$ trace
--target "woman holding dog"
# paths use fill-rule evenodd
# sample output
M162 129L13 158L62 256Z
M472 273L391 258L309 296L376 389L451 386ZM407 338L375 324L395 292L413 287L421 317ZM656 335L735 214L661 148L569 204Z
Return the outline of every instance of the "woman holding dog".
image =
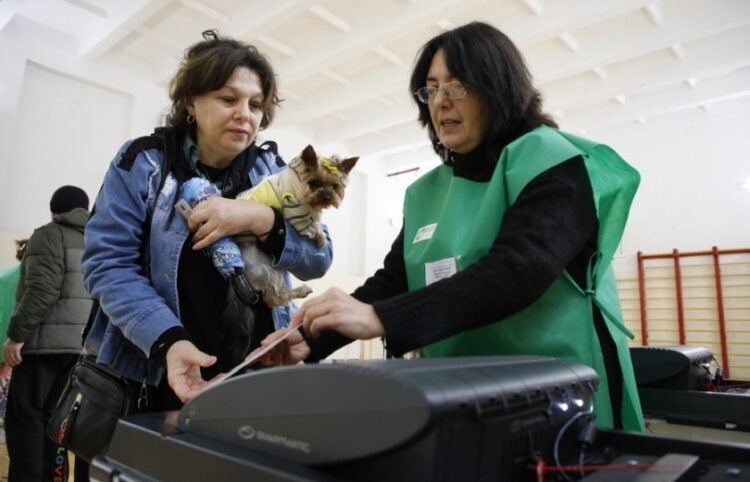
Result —
M602 381L595 397L596 423L600 426L639 430L644 429L626 338L631 336L623 324L610 263L621 236L632 198L639 182L639 175L608 147L559 131L554 121L542 111L541 98L517 48L503 33L488 24L472 23L438 35L422 47L411 76L410 89L419 109L419 117L443 163L407 188L404 206L404 224L382 267L350 296L335 288L307 301L294 316L292 326L303 325L305 337L296 332L267 358L271 364L318 361L352 339L383 337L388 351L397 356L418 349L423 357L530 354L567 358L594 367ZM284 333L271 334L262 344L268 344Z
M324 275L332 260L331 242L322 247L290 228L279 211L257 202L234 200L236 195L285 167L274 148L255 144L257 132L270 124L279 103L275 73L267 59L252 46L205 31L204 40L190 47L170 84L171 110L167 118L167 127L157 129L154 134L125 143L111 163L86 230L86 248L82 264L86 288L99 303L84 345L88 353L123 376L134 387L135 399L140 397L142 386L149 387L147 401L150 410L173 410L206 387L213 376L230 368L242 359L232 355L240 342L243 354L270 332L290 324L291 306L269 309L262 302L254 306L255 324L251 334L222 324L222 313L226 305L228 284L202 250L221 238L241 233L256 235L262 250L273 258L275 267L304 280ZM183 181L199 175L214 184L222 193L197 205L187 220L175 211Z

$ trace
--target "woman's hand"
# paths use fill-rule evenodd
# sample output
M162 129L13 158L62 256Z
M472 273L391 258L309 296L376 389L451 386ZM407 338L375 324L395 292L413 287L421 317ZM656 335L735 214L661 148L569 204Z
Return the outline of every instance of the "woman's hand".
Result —
M179 340L170 346L166 354L167 379L170 386L177 396L183 403L187 402L209 385L210 381L203 380L200 371L201 367L208 367L216 363L217 358L202 352L190 342L186 340Z
M312 298L303 304L293 317L291 326L295 327L302 324L306 334L317 338L322 330L334 330L352 339L368 339L383 336L385 332L384 328L372 305L361 302L337 288L330 288L320 296Z
M303 361L310 355L310 349L297 327L288 327L273 332L266 337L261 343L261 348L270 345L280 338L286 335L289 330L293 330L295 332L290 335L286 339L260 358L260 362L266 365L293 365Z
M218 197L213 197L199 203L194 209L188 221L188 227L193 233L193 249L198 250L206 248L223 237L244 233L248 233L260 237L266 236L273 226L274 220L274 214L273 209L263 204L249 200L237 200Z

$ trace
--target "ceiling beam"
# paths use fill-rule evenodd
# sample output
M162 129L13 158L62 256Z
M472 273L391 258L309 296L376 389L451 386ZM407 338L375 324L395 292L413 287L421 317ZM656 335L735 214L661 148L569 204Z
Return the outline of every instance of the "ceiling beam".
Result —
M300 59L290 60L277 65L277 70L284 81L290 83L313 74L321 66L367 51L372 42L385 43L384 39L402 34L404 29L412 31L422 26L431 24L453 9L457 2L450 0L442 0L427 12L415 5L413 13L407 15L403 14L383 15L389 20L374 24L367 18L367 25L355 26L354 31L365 31L368 35L359 35L349 43L342 42L335 48L310 48L311 53L299 52ZM408 84L408 76L400 72L400 82L391 75L374 72L360 80L351 79L351 86L345 93L336 87L322 89L316 97L300 105L286 106L279 120L283 118L291 122L304 122L356 104L369 97L376 97L388 92L406 88ZM596 22L640 7L648 2L625 2L621 0L589 0L592 5L587 5L593 12L586 17L585 21L580 19L581 10L571 9L569 4L563 0L558 0L552 4L551 14L557 15L556 20L548 30L545 38L552 38L565 32L562 23L558 29L557 17L561 17L579 26L584 25L588 22ZM532 39L540 34L539 27L531 28L539 23L550 25L546 22L536 22L531 18L526 21L507 22L524 32L530 31ZM475 1L470 5L462 4L462 8L476 8L486 1ZM622 4L628 4L627 10ZM399 20L392 22L392 17Z
M377 156L388 155L412 149L416 147L423 147L427 141L429 143L427 132L415 121L411 121L404 124L391 127L387 133L389 138L385 140L379 136L369 135L365 135L355 139L348 140L345 144L353 154L362 156L369 155L373 155Z
M230 17L218 10L205 3L198 0L180 0L181 4L202 14L208 17L219 24L223 25L230 22Z
M334 26L336 28L345 33L349 33L351 27L348 22L347 22L329 10L319 5L315 5L311 7L310 6L309 11L330 25Z
M105 19L109 16L107 10L96 5L90 2L83 0L64 0L64 1L95 15Z
M552 81L539 86L544 96L544 104L547 110L567 110L582 104L601 101L619 95L632 95L644 89L671 84L697 76L706 75L713 71L740 68L750 62L750 57L743 63L736 60L746 58L747 47L750 43L750 26L732 30L700 41L684 44L686 54L685 58L678 60L666 50L658 51L642 57L636 62L626 62L609 68L610 75L606 83L585 73Z
M80 39L79 56L82 60L90 61L98 58L140 26L148 19L170 3L170 0L133 0L125 2L113 2L109 11L109 18L94 22L87 26L85 32Z
M445 12L452 12L459 6L463 8L471 8L488 2L488 0L431 0L428 5L421 2L407 5L398 5L380 1L376 6L381 13L375 19L363 12L351 25L351 31L358 34L347 37L347 41L331 44L329 37L317 39L313 37L308 45L304 54L300 53L299 59L281 62L277 66L280 75L288 82L293 82L311 75L320 68L370 51L374 45L382 45L397 37L432 24ZM361 3L365 6L371 4Z
M369 112L366 118L353 118L349 115L349 121L343 126L336 129L330 129L325 126L313 125L313 132L315 132L316 138L325 143L354 138L367 134L370 130L385 130L397 125L404 124L418 119L418 111L412 102L404 95L402 101L396 102L394 106L378 110L374 112Z
M292 124L309 121L318 117L349 108L373 98L387 95L400 89L405 89L408 84L408 73L389 65L348 78L351 85L346 89L341 89L340 85L332 84L316 92L314 96L309 96L304 102L283 107L277 121L279 125ZM285 94L282 89L281 95Z
M611 102L595 104L567 115L562 126L565 129L587 129L643 119L647 122L652 118L669 113L732 100L738 97L750 95L750 67L723 76L699 81L693 89L683 83L675 84L669 89L655 89L651 92L635 98L630 98L628 102L622 105Z
M677 44L712 36L724 31L735 29L750 24L750 8L746 8L746 0L725 0L721 9L717 8L713 3L699 0L682 0L678 2L664 3L660 7L668 21L659 29L645 30L642 35L632 38L630 29L611 29L607 42L584 37L583 32L576 33L576 37L581 44L586 46L586 55L574 55L563 60L551 58L548 50L542 45L524 51L531 70L537 82L543 83L548 81L573 75L590 69L592 64L606 67L610 64L629 59ZM684 9L691 9L691 15L684 15Z

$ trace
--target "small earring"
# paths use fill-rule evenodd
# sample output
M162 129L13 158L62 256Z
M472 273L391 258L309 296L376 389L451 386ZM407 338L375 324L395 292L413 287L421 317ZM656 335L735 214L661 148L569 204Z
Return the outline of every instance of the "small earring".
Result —
M192 114L188 114L186 118L188 124L192 124L195 122L195 118Z

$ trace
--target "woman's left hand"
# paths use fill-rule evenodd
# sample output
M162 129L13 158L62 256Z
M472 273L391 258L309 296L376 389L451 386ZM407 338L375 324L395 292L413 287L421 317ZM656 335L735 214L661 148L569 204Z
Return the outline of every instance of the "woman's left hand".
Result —
M216 363L217 358L202 352L189 341L185 340L178 340L167 350L166 357L167 379L169 385L180 400L185 403L210 385L210 381L203 380L200 369L211 366Z
M330 288L320 296L312 298L303 304L295 314L291 323L292 328L302 324L306 333L313 337L317 337L321 330L334 330L352 339L369 339L385 335L384 328L372 305L361 302L337 288Z
M257 202L249 200L236 200L217 197L212 197L198 204L194 209L188 221L188 226L193 233L193 249L198 250L205 248L224 237L244 233L260 236L267 234L273 226L274 220L274 213L272 208Z

